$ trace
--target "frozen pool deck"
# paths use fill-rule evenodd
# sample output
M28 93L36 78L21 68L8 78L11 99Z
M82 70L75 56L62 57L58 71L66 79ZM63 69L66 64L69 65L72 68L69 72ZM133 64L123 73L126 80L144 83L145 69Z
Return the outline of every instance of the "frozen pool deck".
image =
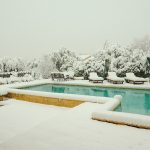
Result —
M91 113L94 111L102 108L104 104L85 103L71 109L44 105L27 102L12 100L7 101L5 106L0 107L0 150L50 150L96 150L100 149L105 150L114 150L118 149L123 150L149 150L150 144L149 140L150 138L150 130L141 129L125 126L116 125L108 123L103 122L95 121L91 119Z

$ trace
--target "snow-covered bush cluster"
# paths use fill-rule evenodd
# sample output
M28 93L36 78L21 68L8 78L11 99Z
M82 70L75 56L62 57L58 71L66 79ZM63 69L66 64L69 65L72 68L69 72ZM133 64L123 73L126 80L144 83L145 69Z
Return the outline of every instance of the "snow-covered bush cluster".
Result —
M29 61L25 61L19 58L11 58L7 57L3 58L0 59L0 72L4 73L15 72L27 71L31 73L31 75L34 79L45 78L49 78L51 74L51 72L60 71L66 72L71 71L73 71L75 76L78 77L84 76L85 79L88 78L89 73L94 71L95 72L96 72L101 76L105 78L107 75L108 71L113 71L117 73L117 75L124 77L127 72L132 72L139 76L145 77L150 75L150 39L146 37L146 38L143 39L135 42L129 46L125 47L121 46L121 45L109 42L106 42L103 48L93 55L84 59L82 59L73 52L65 48L61 48L59 51L45 55L38 59L34 58L34 59Z
M86 79L90 71L91 72L96 72L101 76L106 77L108 72L109 71L113 71L117 73L118 75L123 77L128 72L132 72L139 76L145 77L150 75L150 50L147 50L147 51L144 49L134 48L130 46L126 47L120 46L122 45L112 43L110 42L106 42L104 48L91 57L92 58L85 61L78 61L75 63L74 64L74 68L73 66L76 75L84 75Z
M19 82L27 82L35 80L34 79L31 75L27 74L22 77L17 77L12 75L8 78L1 78L0 76L0 84L9 84Z
M41 77L44 78L49 78L51 76L51 72L59 71L63 71L63 72L67 71L71 71L74 70L74 66L73 65L77 60L78 59L74 53L70 51L65 48L61 48L58 52L56 52L42 56L39 61L39 63L38 63L36 72L38 72Z
M22 59L18 58L4 57L5 58L0 58L0 72L11 72L16 71L16 72L20 71L24 71L25 69L25 63Z
M148 65L149 65L148 61L148 57L147 52L141 49L132 49L129 47L123 47L118 44L107 43L103 50L102 50L95 55L95 60L93 60L98 62L94 64L100 64L96 67L95 71L99 66L102 70L101 71L105 77L105 74L106 76L108 71L113 71L117 73L117 74L121 76L125 76L125 73L130 72L132 72L139 76L145 76L147 71L149 71L146 69L149 69ZM100 74L99 70L98 71Z

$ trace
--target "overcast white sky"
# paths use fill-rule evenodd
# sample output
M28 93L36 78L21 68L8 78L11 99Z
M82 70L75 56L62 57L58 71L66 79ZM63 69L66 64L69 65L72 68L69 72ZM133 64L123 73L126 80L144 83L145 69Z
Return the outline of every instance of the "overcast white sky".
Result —
M92 53L100 49L106 40L110 40L115 42L119 42L124 45L129 43L135 38L142 37L150 33L150 0L0 0L0 57L5 56L18 56L26 58L30 58L38 56L53 51L62 47L66 47L70 49L79 53Z

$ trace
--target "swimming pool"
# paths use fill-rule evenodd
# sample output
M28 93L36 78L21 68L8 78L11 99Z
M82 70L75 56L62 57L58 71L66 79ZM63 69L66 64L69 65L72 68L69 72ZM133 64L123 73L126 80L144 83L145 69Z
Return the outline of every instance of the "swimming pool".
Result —
M146 90L142 90L124 89L111 88L93 87L79 86L61 85L45 84L43 85L39 85L21 88L22 89L26 90L39 91L49 92L58 93L64 93L81 95L98 96L108 97L112 97L116 95L120 95L124 98L123 99L120 106L116 109L116 111L133 113L146 115L150 115L150 91Z

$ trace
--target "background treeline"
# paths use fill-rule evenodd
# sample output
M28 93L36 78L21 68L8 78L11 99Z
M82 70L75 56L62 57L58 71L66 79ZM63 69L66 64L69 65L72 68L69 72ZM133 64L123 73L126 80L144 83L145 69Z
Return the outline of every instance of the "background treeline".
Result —
M38 59L34 58L33 60L27 61L20 58L15 58L5 57L0 59L0 72L10 72L31 71L36 77L37 78L41 77L44 78L49 78L52 71L73 71L75 74L75 76L83 76L87 79L89 72L93 71L98 73L98 75L105 77L107 76L107 72L110 71L115 71L119 76L123 77L128 72L132 72L136 74L137 76L146 77L150 76L150 40L148 36L147 36L142 39L138 40L136 40L130 45L125 47L118 44L106 41L103 48L96 53L91 56L87 59L84 60L79 56L73 52L65 48L61 48L59 51L45 55Z

